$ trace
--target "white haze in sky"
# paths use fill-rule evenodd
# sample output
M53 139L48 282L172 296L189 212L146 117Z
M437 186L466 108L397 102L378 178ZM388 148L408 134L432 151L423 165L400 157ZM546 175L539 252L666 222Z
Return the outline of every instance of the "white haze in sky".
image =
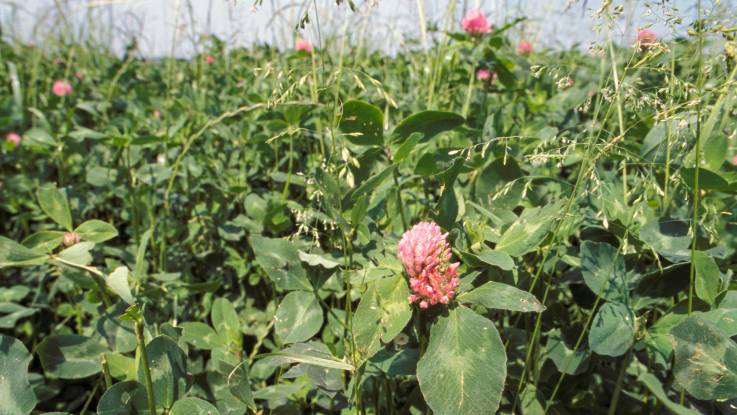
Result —
M319 47L323 47L325 39L349 36L352 44L392 53L408 48L423 47L417 0L354 0L360 11L351 13L345 1L339 8L333 0L261 0L258 6L254 0L57 0L0 0L0 23L4 38L16 37L42 45L50 35L60 32L71 33L75 39L90 38L120 54L131 38L138 38L140 54L150 57L170 55L187 57L204 49L203 35L212 34L225 41L228 47L265 43L282 48L291 48L297 36L308 38ZM601 19L594 16L601 1L551 0L507 1L502 0L457 0L451 30L459 30L459 22L464 12L472 8L481 7L496 28L523 15L528 19L509 31L512 38L532 41L536 48L562 49L577 45L582 48L606 38L608 33ZM619 42L632 43L639 27L652 27L662 39L682 34L696 14L695 1L667 1L667 9L677 8L684 21L678 25L667 25L668 14L661 1L626 0L613 3L624 7L624 11L616 22L612 35ZM449 0L423 0L425 20L428 28L427 43L433 42L433 28L443 29ZM734 25L737 0L721 1L719 6L706 0L701 3L707 14ZM302 31L295 30L296 24L307 10L311 20Z

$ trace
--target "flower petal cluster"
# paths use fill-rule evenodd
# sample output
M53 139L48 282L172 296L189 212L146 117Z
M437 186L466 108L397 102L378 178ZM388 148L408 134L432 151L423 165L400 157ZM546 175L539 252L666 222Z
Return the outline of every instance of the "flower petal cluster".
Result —
M447 233L443 233L440 227L433 222L420 222L404 233L398 245L398 255L410 277L410 287L413 292L408 299L411 303L419 302L419 307L424 308L438 303L447 304L454 296L458 281L457 269L461 263L451 263L451 251L447 239Z
M21 144L22 138L18 133L14 132L11 132L7 134L6 139L7 142L12 143L13 146L17 146Z
M523 40L519 42L517 46L517 50L518 54L523 55L529 55L533 52L533 47L531 43Z
M312 44L309 40L303 39L297 39L296 43L295 44L295 50L298 51L302 51L312 54L314 49Z
M642 29L638 31L637 38L637 45L642 49L648 49L655 45L657 41L657 36L655 32L651 30L647 29Z
M72 93L73 89L71 85L68 81L64 80L56 80L52 86L52 93L57 96L62 97L68 95Z
M467 33L474 35L478 35L492 32L491 31L491 26L487 20L485 16L481 10L476 9L468 12L464 17L461 22L462 29Z

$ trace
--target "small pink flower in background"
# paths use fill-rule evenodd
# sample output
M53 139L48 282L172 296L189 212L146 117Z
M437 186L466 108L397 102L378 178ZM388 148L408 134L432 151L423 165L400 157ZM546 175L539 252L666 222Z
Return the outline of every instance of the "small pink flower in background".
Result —
M9 132L6 137L6 141L11 143L15 146L19 146L22 140L21 136L18 134L14 132Z
M75 77L80 80L84 80L85 78L84 72L78 71L76 72L75 73Z
M476 9L468 12L464 17L461 22L462 27L465 32L474 35L478 35L491 32L491 27L485 16L481 10Z
M533 47L531 43L523 40L518 43L517 48L517 52L521 55L529 55L533 52Z
M451 251L447 239L447 233L443 233L440 227L433 222L420 222L404 233L398 245L398 255L410 277L410 287L414 293L408 297L410 303L418 302L421 309L438 303L447 304L454 296L458 282L457 269L461 263L451 263Z
M732 165L737 166L737 155L734 155L731 160Z
M161 118L161 112L158 110L154 110L153 113L153 117L157 119Z
M53 94L57 96L62 97L71 94L73 90L72 86L65 80L57 80L53 83L52 90Z
M313 53L314 48L310 41L305 39L300 38L296 40L295 46L295 50L298 51L303 51L309 53Z
M216 60L214 56L208 54L205 58L205 60L206 64L211 65L216 62L214 61Z
M486 68L481 68L477 70L476 75L476 79L479 81L492 81L496 79L496 73L492 72L490 69Z
M64 246L69 247L74 245L80 242L80 235L74 232L65 232L63 237L63 241L62 242Z
M655 45L657 41L657 36L655 32L651 30L647 29L640 29L637 34L637 45L642 49L648 49Z

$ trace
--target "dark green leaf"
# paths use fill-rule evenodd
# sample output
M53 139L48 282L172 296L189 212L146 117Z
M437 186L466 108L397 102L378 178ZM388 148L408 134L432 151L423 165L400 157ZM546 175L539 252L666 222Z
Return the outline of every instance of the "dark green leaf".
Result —
M442 132L451 130L463 124L465 120L462 116L452 112L436 111L422 111L421 112L411 115L400 122L395 128L393 132L399 141L403 141L410 137L411 134L418 132L423 134L423 141L427 141L436 135Z
M347 140L354 144L363 145L383 145L383 112L377 107L363 101L355 100L347 101L343 106L343 113L340 122L339 127Z

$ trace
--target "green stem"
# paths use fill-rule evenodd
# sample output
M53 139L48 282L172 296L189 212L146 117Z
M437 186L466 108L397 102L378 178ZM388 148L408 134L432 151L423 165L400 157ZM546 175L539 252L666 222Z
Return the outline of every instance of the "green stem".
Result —
M101 356L101 362L106 388L107 389L111 388L113 384L112 378L110 373L109 366L107 359L104 353L102 353Z
M618 120L619 134L622 140L624 140L625 132L622 106L620 82L618 73L613 41L612 41L610 35L609 43L610 55L612 63L612 72L615 91L617 115ZM627 171L626 166L626 154L622 162L622 174L623 198L624 206L628 205Z
M464 118L467 117L470 105L472 94L475 88L474 87L475 74L473 68L471 69L469 78L467 86L466 96L464 102L462 110L462 115Z
M146 348L143 330L143 322L139 320L135 324L135 332L144 373L144 378L148 405L150 414L155 414L156 410L154 390L148 358Z
M608 415L615 415L619 399L620 393L622 389L622 385L627 368L632 355L632 349L631 347L621 364L620 370L617 379L615 388L610 402L609 407Z
M396 168L393 171L393 179L395 184L396 190L398 209L400 210L400 214L403 226L403 230L406 231L408 228L408 221L406 217L403 202L401 196L401 187L398 180L398 174Z

